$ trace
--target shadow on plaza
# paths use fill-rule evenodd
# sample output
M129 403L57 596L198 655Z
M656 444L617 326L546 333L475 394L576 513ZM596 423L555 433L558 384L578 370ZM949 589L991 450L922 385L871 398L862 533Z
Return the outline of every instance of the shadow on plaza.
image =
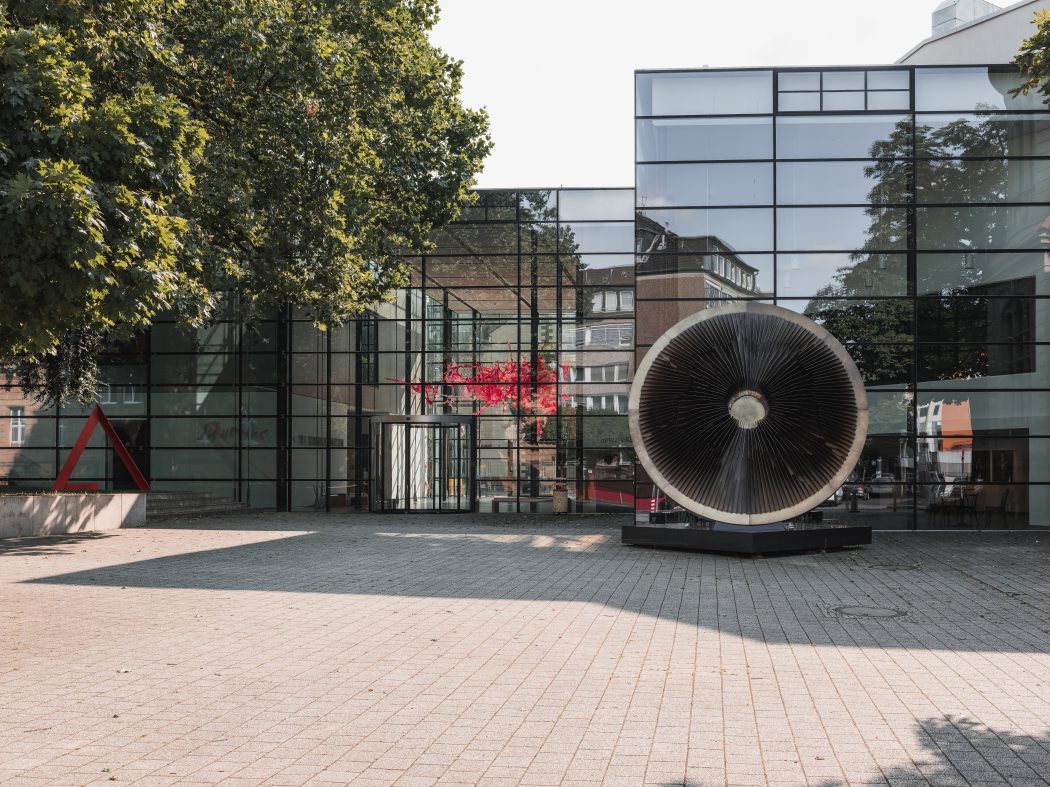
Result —
M941 785L945 786L1045 784L1050 772L1050 735L1034 737L992 729L968 719L946 717L925 720L902 733L902 738L912 736L918 740L923 752L909 765L902 765L869 775L871 780L862 783L901 785ZM848 762L838 766L832 752L802 766L842 767L851 778L850 782L833 779L815 779L808 782L813 787L843 787L858 783ZM709 787L709 783L691 780L682 782L665 782L663 787Z
M825 554L815 553L765 560L623 546L618 541L622 517L556 519L514 516L416 520L402 516L351 517L278 515L224 520L161 523L144 530L192 530L194 549L226 531L251 532L254 543L194 551L32 579L26 582L70 585L398 596L406 598L492 599L503 601L545 600L590 603L767 642L856 647L941 649L968 652L1008 651L1046 653L1050 648L1050 548L1038 534L879 534L873 547ZM859 618L837 613L839 607L893 607L904 614L894 618ZM27 544L21 550L78 549L79 537L51 545Z
M32 536L0 538L0 559L6 556L44 556L68 554L82 548L85 542L101 540L114 536L112 532L92 532L90 533L66 534L54 536Z

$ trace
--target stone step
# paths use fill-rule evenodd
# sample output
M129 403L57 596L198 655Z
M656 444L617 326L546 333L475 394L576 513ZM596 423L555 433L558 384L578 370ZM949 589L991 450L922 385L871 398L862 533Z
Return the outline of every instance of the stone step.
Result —
M146 498L146 519L154 519L172 517L213 515L237 513L244 513L252 510L246 504L205 493L189 492L169 492L160 491L149 493Z

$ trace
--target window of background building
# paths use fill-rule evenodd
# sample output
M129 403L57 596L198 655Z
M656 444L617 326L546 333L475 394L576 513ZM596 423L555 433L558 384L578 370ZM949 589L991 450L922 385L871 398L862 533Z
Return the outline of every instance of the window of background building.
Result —
M24 415L25 412L24 407L18 406L10 407L10 445L15 446L20 446L24 444L25 439L26 423Z

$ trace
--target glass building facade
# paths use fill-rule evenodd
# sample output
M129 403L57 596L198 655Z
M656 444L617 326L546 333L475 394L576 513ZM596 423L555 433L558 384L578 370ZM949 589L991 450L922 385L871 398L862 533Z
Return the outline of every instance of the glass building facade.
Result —
M1017 78L1011 69L969 66L654 72L636 74L637 267L638 355L681 317L734 298L762 299L801 313L825 327L842 342L857 364L868 389L871 421L865 450L850 482L863 491L856 505L828 506L825 517L889 528L1050 526L1049 324L1050 224L1050 115L1036 96L1010 96ZM706 280L732 262L731 286L711 287Z
M896 529L1050 526L1050 285L1050 113L1035 97L1009 96L1017 75L1007 67L896 67L870 68L666 71L636 73L636 180L633 188L480 191L458 221L435 235L433 252L410 260L411 284L345 327L324 333L291 309L248 328L236 322L236 297L213 326L189 333L162 319L144 337L104 358L108 383L100 402L156 490L199 492L267 509L319 511L549 511L555 486L564 485L577 510L634 510L643 519L663 499L635 462L627 426L627 395L635 365L661 334L685 316L732 299L759 299L800 312L827 328L850 351L866 381L872 415L865 451L849 482L858 499L827 501L823 518ZM0 482L10 487L49 487L86 421L85 407L40 409L9 379L0 408ZM131 482L98 431L72 479L122 489Z

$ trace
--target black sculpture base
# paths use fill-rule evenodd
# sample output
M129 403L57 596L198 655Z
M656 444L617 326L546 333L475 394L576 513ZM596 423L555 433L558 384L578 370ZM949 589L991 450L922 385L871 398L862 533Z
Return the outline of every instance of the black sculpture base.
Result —
M753 555L834 549L872 544L872 527L837 525L823 522L803 523L781 523L751 526L704 522L693 524L682 523L626 525L622 527L622 543L631 545Z

